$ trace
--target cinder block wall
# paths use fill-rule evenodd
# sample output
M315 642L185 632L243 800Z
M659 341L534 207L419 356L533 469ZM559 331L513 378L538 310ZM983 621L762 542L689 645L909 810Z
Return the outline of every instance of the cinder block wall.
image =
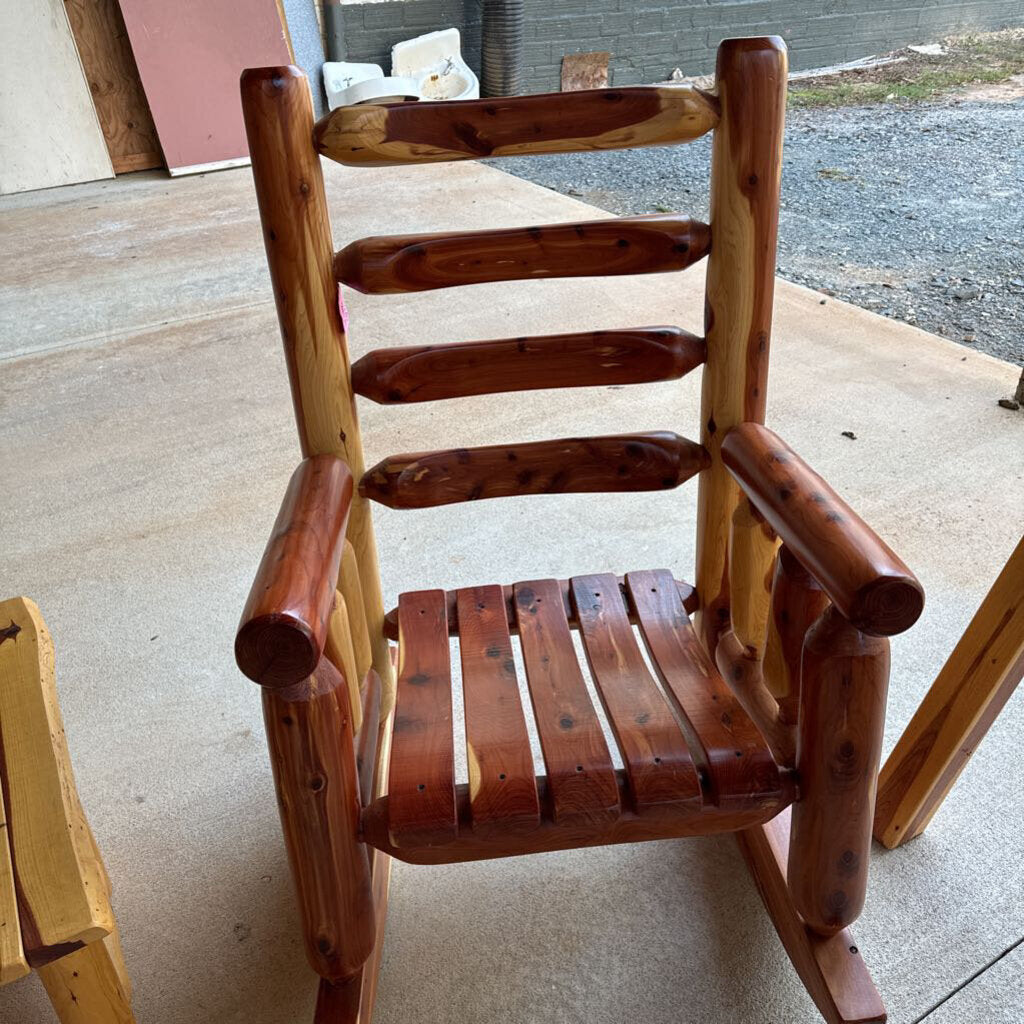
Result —
M726 36L780 34L788 41L791 69L821 67L966 30L991 30L1024 24L1022 0L794 0L529 0L527 11L524 63L528 91L558 91L563 54L609 50L612 85L625 85L665 80L676 66L689 76L713 71L715 47ZM345 41L349 60L378 63L390 71L390 46L404 38L453 25L463 33L463 53L469 65L479 71L481 5L478 0L388 0L374 3L351 3L343 5Z

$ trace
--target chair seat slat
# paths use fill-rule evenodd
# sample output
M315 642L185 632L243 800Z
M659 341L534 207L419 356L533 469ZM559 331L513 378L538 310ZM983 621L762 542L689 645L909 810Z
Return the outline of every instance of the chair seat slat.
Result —
M451 687L450 654L443 590L402 593L399 604L399 664L388 790L391 809L391 833L394 844L428 844L452 840L457 833Z
M673 715L641 655L614 574L573 577L571 581L572 597L591 673L622 754L636 806L640 808L663 802L686 800L701 801L701 789L687 744Z
M626 577L628 591L653 663L667 693L676 706L698 765L706 774L712 799L744 800L757 793L769 799L782 789L778 769L762 736L702 648L678 594L677 585L668 571L629 572Z
M556 579L517 583L514 587L520 639L529 690L546 769L554 821L580 818L595 822L616 817L620 807L618 789L610 754L580 669L563 606L561 592Z
M457 593L471 815L474 828L496 822L510 822L516 825L539 821L540 809L532 754L519 692L510 635L500 585L461 589Z

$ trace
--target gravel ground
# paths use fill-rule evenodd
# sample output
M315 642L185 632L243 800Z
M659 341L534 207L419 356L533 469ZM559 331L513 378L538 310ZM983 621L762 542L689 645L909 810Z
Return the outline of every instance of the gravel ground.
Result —
M1017 83L926 103L831 109L790 109L787 118L779 242L779 275L887 316L902 320L1015 363L1024 364L1024 98L1024 89ZM710 137L684 147L506 159L498 163L501 169L621 215L674 210L707 219Z

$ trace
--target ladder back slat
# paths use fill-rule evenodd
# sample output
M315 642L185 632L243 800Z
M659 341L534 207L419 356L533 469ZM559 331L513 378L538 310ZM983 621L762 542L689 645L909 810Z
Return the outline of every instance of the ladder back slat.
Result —
M435 843L451 840L457 833L455 794L450 654L443 590L403 593L399 600L399 660L395 715L388 786L392 840L397 847L405 843Z
M491 498L536 494L662 490L677 487L705 467L707 455L702 447L671 432L658 432L560 440L403 454L388 457L368 471L360 485L361 495L393 508L421 508Z
M529 690L547 773L548 790L555 822L578 817L591 821L614 818L619 812L618 787L609 751L579 666L556 579L517 583L514 587L520 639Z
M319 153L343 164L373 166L446 161L503 156L633 148L680 143L696 139L714 128L718 120L715 99L689 87L635 87L459 101L422 101L415 103L360 105L337 108L317 123L314 134Z
M404 293L475 284L532 279L624 275L682 270L704 257L710 249L711 233L707 224L670 214L655 214L634 217L528 227L476 231L365 237L354 241L336 253L334 260L335 279L361 292L377 294Z
M703 650L678 595L677 586L668 571L627 573L627 588L649 653L668 695L675 704L695 758L705 774L712 800L718 804L720 794L728 794L735 800L759 792L767 798L778 793L781 787L778 770L759 732Z
M353 390L381 404L414 403L478 395L541 389L632 384L678 379L706 360L703 340L677 327L658 326L424 346L380 349L367 353L352 366Z
M699 805L701 797L700 785L687 744L673 714L644 661L638 646L614 574L573 577L571 582L572 597L590 670L624 761L637 809L664 802L692 799Z
M519 691L510 635L500 585L461 589L457 594L471 813L474 827L494 822L513 822L520 824L539 821L539 802L532 753Z

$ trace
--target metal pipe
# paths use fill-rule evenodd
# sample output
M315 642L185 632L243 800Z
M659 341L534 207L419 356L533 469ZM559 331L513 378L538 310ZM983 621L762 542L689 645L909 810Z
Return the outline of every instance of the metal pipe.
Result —
M482 23L482 64L481 87L483 96L508 96L520 94L524 91L523 74L524 0L484 0Z

